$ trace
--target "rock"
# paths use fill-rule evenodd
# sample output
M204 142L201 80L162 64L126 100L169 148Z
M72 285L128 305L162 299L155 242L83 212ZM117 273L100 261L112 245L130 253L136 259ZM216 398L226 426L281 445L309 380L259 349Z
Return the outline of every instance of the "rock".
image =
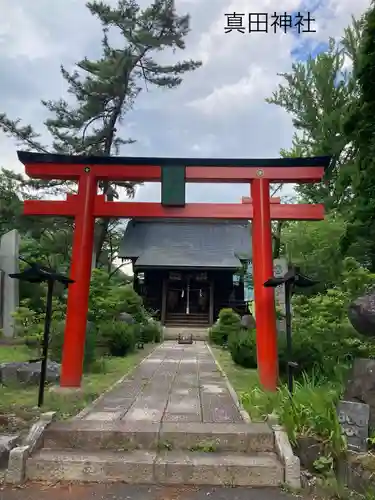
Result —
M2 468L6 468L8 464L8 460L10 451L16 446L19 440L19 435L0 435L0 469Z
M123 322L127 324L134 324L135 322L134 318L129 314L125 312L121 312L123 313L120 313L118 319Z
M255 320L253 316L249 314L245 314L241 319L241 326L249 330L255 329L256 325L256 324Z
M369 426L371 429L375 427L375 360L362 358L358 358L354 360L353 366L348 378L344 395L344 399L347 401L353 401L368 404L370 408L370 415Z
M41 362L35 362L31 363L23 362L18 362L16 363L6 363L0 364L0 382L6 386L17 384L34 385L38 385L41 371ZM60 373L60 365L57 363L52 361L48 361L47 366L46 381L50 383L55 383L59 381Z
M372 337L375 336L375 291L358 298L349 305L348 312L348 317L352 325L358 333L368 337Z
M316 438L312 436L300 436L297 440L297 445L294 450L295 453L300 459L301 466L310 471L314 471L314 462L320 457L325 455L324 445L321 441Z

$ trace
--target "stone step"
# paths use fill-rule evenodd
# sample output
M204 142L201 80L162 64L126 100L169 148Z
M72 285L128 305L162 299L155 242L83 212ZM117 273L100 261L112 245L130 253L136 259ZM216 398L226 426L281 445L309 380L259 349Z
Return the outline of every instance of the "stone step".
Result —
M211 486L222 485L227 486L276 487L281 485L284 480L284 470L276 455L269 453L247 455L239 453L227 454L168 451L161 453L142 451L135 451L128 453L101 451L94 453L83 453L63 450L44 450L27 460L26 469L26 476L28 480L53 482L64 481L95 482L105 483L119 481L131 484L195 485L207 485Z
M274 439L273 432L266 423L240 423L236 424L224 423L186 423L182 422L158 423L121 421L117 422L82 420L77 419L65 422L54 422L47 428L44 438L44 447L51 449L67 449L71 448L84 451L107 450L117 450L127 451L140 449L147 450L181 450L219 452L241 452L245 453L274 451Z

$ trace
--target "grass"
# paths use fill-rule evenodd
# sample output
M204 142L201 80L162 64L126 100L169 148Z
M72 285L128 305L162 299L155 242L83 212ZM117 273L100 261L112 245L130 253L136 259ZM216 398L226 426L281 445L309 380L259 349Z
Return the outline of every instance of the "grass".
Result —
M33 386L21 387L2 387L0 402L0 426L10 427L14 430L29 427L30 423L36 419L41 412L56 411L59 418L64 419L76 414L84 408L118 380L135 367L155 346L146 344L144 349L122 358L106 358L103 364L103 373L89 373L84 375L82 383L82 392L68 395L51 392L46 387L45 398L45 403L41 410L37 408L38 387ZM24 346L18 346L6 347L0 346L0 362L24 361L33 357L33 353ZM1 419L2 415L14 415L12 419Z
M236 392L239 394L250 391L255 387L259 387L259 378L256 370L243 368L233 362L229 351L216 347L212 347L215 357L225 372Z
M276 393L267 392L261 389L256 371L238 366L233 362L229 351L218 348L213 348L216 357L238 395L241 402L253 421L260 421L265 420L268 414L276 413L287 431L292 444L296 445L300 436L315 436L325 444L328 452L335 456L339 455L345 448L345 443L341 435L341 428L338 421L336 411L336 404L341 392L341 384L311 376L295 382L295 391L291 399L285 383L281 385Z

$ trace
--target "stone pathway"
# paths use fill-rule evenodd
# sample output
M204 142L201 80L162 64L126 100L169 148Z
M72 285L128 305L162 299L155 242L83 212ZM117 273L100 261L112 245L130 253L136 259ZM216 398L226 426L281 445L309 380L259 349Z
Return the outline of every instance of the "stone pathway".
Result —
M207 345L202 342L184 345L171 341L158 346L129 376L82 413L69 421L52 423L44 434L44 447L27 460L26 476L30 481L99 483L124 482L130 485L190 485L184 497L188 500L203 498L195 495L197 485L226 486L278 487L285 481L284 468L275 452L274 435L267 423L245 423L225 379L218 368ZM140 498L169 498L166 493L160 497L158 491L150 486L150 494ZM119 487L112 498L128 498L130 493ZM134 488L134 492L149 490ZM103 493L101 498L111 498Z
M200 342L190 345L185 345L167 341L160 346L136 368L132 375L108 393L91 408L89 412L80 418L87 420L100 421L151 422L164 423L169 422L202 423L243 423L242 417L226 385L225 380L218 369L206 344Z

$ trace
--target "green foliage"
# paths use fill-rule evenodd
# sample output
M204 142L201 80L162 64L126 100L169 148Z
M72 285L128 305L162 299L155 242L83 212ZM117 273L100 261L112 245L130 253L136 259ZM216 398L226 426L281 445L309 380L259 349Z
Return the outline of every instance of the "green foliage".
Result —
M358 59L354 68L354 74L357 85L357 99L348 107L349 111L345 125L344 131L352 142L356 155L354 166L351 177L352 197L351 209L348 215L348 224L346 234L342 241L341 249L345 252L350 244L354 241L359 242L364 250L367 263L371 270L375 273L375 220L374 216L375 206L375 163L374 159L375 147L375 126L374 122L375 100L372 89L375 73L375 7L373 3L364 16L363 32L358 53Z
M90 286L89 311L89 320L100 323L104 323L118 317L120 313L125 312L131 315L136 322L140 324L145 324L147 320L147 314L140 296L136 293L131 285L126 285L113 282L108 273L103 270L98 269L94 269L92 275Z
M336 165L326 177L325 182L297 186L296 190L303 200L314 203L324 203L327 210L347 205L350 199L350 179L347 174L354 153L348 138L342 131L348 112L348 106L356 97L356 84L352 73L346 70L347 59L356 62L362 22L353 19L352 25L346 30L343 38L339 41L328 39L328 48L314 57L309 57L306 61L293 64L291 72L282 74L284 81L266 102L282 107L291 115L296 131L293 141L292 151L281 151L282 155L287 157L296 156L335 155L337 159Z
M218 345L226 345L231 334L238 333L241 329L241 320L239 315L229 308L225 308L220 311L218 320L214 326L210 329L209 334L209 338L212 343Z
M366 270L359 266L353 259L348 258L343 261L343 271L340 276L341 286L327 290L326 293L308 297L302 295L294 297L292 301L293 311L292 329L293 333L293 360L298 363L297 373L304 371L308 373L318 371L330 376L335 376L338 365L345 369L355 357L364 357L373 355L374 350L371 344L360 337L351 326L347 315L348 307L351 301L366 290L374 281L374 276ZM281 337L279 344L280 374L284 372L287 361L286 344L285 337Z
M162 328L159 322L156 321L152 319L150 319L146 324L141 326L141 330L140 335L143 342L148 343L155 342L159 343L161 340L162 332Z
M89 311L86 335L84 359L84 370L91 372L104 369L104 367L99 367L96 361L97 347L104 348L109 355L116 356L124 356L133 351L137 340L142 338L144 342L161 341L161 326L157 321L149 319L141 299L130 285L124 285L123 280L117 278L111 279L110 275L103 270L94 269L90 288ZM31 347L41 346L44 327L44 312L35 311L31 308L32 300L24 299L14 316L16 335L25 338L25 343ZM61 362L64 337L66 310L66 303L55 296L53 300L49 352L49 358L54 361ZM126 312L134 318L136 324L128 325L116 319L121 312Z
M233 361L237 364L246 368L254 368L257 366L256 347L256 329L252 330L240 330L239 332L235 332L230 335L228 345Z
M340 283L340 287L330 288L324 293L316 294L312 296L300 295L295 295L292 300L293 313L292 318L292 358L298 365L294 372L297 377L305 373L311 374L316 373L330 377L335 380L343 374L355 357L373 357L375 353L375 346L370 342L361 338L355 331L349 321L347 313L350 302L368 289L374 282L375 276L360 266L353 258L345 258L342 264L342 272L337 279ZM240 331L229 337L229 348L233 360L236 364L248 368L257 368L256 347L256 336L255 331L249 332ZM279 335L278 341L279 363L279 371L281 378L285 375L288 358L285 335Z
M100 328L100 335L103 342L108 351L111 356L122 357L134 351L137 339L137 333L136 329L137 325L132 325L113 320L102 324Z
M267 415L273 412L279 417L281 423L287 431L290 440L293 446L297 445L299 436L314 436L320 438L325 448L326 455L336 458L341 456L346 449L346 443L342 434L336 411L336 405L341 395L341 384L329 382L325 379L305 375L301 380L295 383L293 398L291 398L286 385L282 385L276 393L265 392L258 387L241 395L241 402L255 420L260 419L265 419Z
M21 304L13 314L14 327L15 331L15 336L24 338L31 336L35 336L37 337L43 333L43 315L29 308L27 300L20 303Z
M51 324L49 351L49 359L61 363L62 357L64 339L65 321L54 319ZM94 325L88 322L86 331L85 346L83 366L85 372L90 372L95 371L96 359L96 352L98 332Z
M299 267L303 273L315 280L319 281L319 285L315 287L313 291L322 291L338 284L343 268L343 260L338 253L338 248L342 237L345 233L346 225L344 218L331 213L325 220L316 222L310 221L299 221L291 222L285 225L282 230L282 244L284 252L290 262ZM307 293L312 293L309 289Z

